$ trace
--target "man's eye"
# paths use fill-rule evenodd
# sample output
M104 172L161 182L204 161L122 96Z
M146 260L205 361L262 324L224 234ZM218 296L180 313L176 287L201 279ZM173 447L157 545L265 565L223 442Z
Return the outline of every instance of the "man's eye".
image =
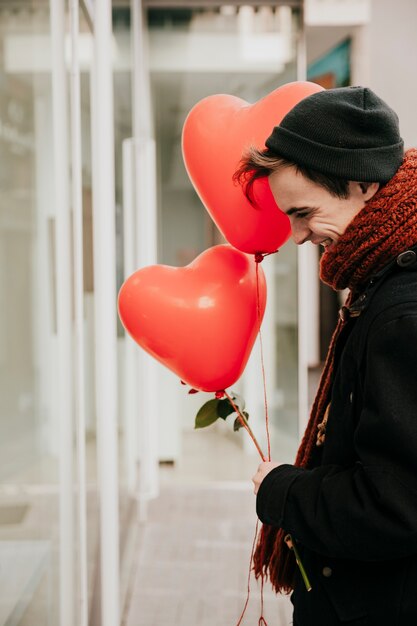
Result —
M307 211L306 213L302 213L298 212L297 214L296 212L296 217L299 218L303 218L308 216L308 215Z

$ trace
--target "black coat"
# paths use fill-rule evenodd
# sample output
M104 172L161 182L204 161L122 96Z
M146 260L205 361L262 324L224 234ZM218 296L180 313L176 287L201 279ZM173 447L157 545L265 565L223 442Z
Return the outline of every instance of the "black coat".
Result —
M335 626L341 624L352 626L417 626L417 269L416 254L411 251L398 258L375 277L351 308L353 315L346 324L337 344L337 360L325 444L316 450L315 468L307 470L284 464L270 472L261 484L257 499L257 513L262 522L284 528L297 542L300 555L312 585L312 591L307 592L298 572L293 598L295 626Z

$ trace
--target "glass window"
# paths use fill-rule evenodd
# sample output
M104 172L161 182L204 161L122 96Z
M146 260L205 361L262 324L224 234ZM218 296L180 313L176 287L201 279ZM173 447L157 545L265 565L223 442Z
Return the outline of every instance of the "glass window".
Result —
M58 623L59 603L58 547L59 543L58 500L58 429L59 419L57 389L57 323L55 271L56 251L53 168L52 100L50 19L48 5L37 7L12 2L0 8L0 256L1 305L0 310L0 499L1 622L22 624Z

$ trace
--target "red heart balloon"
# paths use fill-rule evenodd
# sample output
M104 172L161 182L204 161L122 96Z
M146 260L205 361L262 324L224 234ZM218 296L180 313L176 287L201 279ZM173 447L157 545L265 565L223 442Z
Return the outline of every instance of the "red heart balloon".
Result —
M246 149L253 144L259 149L265 149L265 141L273 129L296 104L307 96L322 90L318 84L298 81L281 86L253 105L240 98L229 95L212 95L198 102L189 113L184 124L182 138L182 147L184 162L190 178L203 203L225 238L235 247L247 253L274 252L290 237L290 223L286 215L278 209L269 187L267 179L258 179L254 186L254 197L258 208L253 207L246 198L241 187L233 183L232 178Z
M149 266L137 271L129 277L121 287L118 302L120 319L128 332L139 345L193 388L209 392L223 390L235 383L242 373L247 362L259 328L257 297L256 264L252 258L226 244L210 248L197 257L192 263L183 268L160 265ZM259 316L262 321L266 303L266 283L262 268L258 265L259 285Z

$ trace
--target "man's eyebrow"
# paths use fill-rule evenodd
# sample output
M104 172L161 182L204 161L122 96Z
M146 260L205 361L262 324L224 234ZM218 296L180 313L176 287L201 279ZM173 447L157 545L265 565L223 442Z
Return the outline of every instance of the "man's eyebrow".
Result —
M311 207L291 207L290 209L286 211L286 215L288 215L289 216L294 214L295 213L308 210L311 210Z

